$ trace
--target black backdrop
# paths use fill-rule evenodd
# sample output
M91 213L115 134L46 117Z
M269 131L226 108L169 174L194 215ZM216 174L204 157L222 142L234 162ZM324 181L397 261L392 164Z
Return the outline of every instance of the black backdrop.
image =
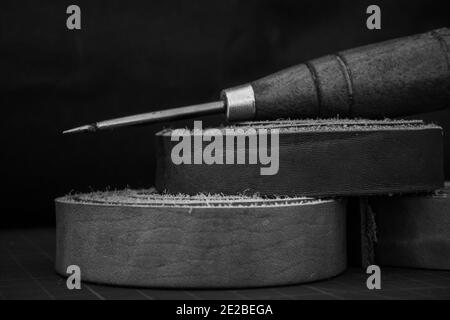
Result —
M54 223L53 198L74 191L96 189L151 186L153 182L155 166L153 135L162 125L134 128L89 135L62 136L61 131L81 124L113 117L216 99L220 89L248 81L293 64L331 52L399 36L407 35L449 25L450 12L446 6L447 1L332 1L266 0L178 1L174 0L118 1L49 1L1 0L0 5L0 122L1 161L0 172L2 190L0 227L47 225ZM366 9L369 4L378 4L382 10L382 30L370 31L365 28ZM66 7L71 4L80 5L82 13L82 30L70 31L66 28ZM419 116L443 125L450 133L450 111ZM450 140L445 136L446 176L450 178ZM221 121L221 117L208 117L210 125Z

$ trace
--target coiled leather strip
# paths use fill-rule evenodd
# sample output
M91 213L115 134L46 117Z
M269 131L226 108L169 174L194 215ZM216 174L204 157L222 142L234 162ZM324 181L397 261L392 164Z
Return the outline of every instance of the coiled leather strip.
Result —
M420 120L404 121L384 120L380 121L368 120L332 120L296 121L273 121L249 122L235 125L240 128L269 129L279 129L279 172L274 175L260 175L261 164L174 164L171 158L172 148L179 142L171 140L171 130L165 130L157 134L157 153L156 189L161 192L195 194L203 192L234 194L246 192L270 196L277 195L322 197L327 196L350 196L416 192L437 190L443 186L443 161L442 128L434 125L425 124ZM234 144L233 152L236 154L238 144ZM248 141L245 152L248 156ZM205 141L202 148L210 143Z
M346 268L345 205L342 201L303 198L266 199L251 197L196 196L198 197L160 195L151 190L125 190L68 196L56 199L57 245L56 269L59 274L67 276L66 270L69 265L79 265L81 272L82 280L115 285L154 287L186 287L203 288L252 287L300 283L326 278L339 274Z
M450 270L450 183L446 181L445 188L431 195L411 195L374 198L370 200L370 205L375 215L377 224L376 262L383 265Z

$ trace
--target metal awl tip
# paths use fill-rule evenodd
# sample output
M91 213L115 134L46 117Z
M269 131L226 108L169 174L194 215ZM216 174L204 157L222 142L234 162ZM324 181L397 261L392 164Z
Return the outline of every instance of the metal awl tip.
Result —
M78 127L63 131L63 134L77 133L84 132L91 132L96 131L96 127L93 125L86 125Z
M102 121L86 125L63 131L63 134L69 133L90 132L94 132L102 130L111 129L122 127L167 121L185 119L200 116L222 113L225 111L225 104L223 100L218 101L182 107L144 113Z

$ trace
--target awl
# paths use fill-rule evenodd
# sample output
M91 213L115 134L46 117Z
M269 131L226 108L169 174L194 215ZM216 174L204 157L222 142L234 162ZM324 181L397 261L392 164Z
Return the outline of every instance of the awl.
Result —
M224 90L219 101L196 105L140 114L98 122L64 131L66 133L93 131L142 124L189 118L220 113L224 113L229 121L267 120L282 118L325 118L338 116L342 118L379 118L403 116L442 109L450 105L450 29L442 28L425 33L364 46L328 55L300 64L247 84Z

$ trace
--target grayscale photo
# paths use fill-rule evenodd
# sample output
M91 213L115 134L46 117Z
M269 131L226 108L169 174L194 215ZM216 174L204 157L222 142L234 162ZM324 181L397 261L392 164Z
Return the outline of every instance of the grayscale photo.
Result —
M320 312L341 307L324 300L450 300L450 8L448 0L351 1L239 0L56 1L6 0L0 2L0 72L1 138L0 300L144 300L164 318L286 318L318 299L323 305Z

